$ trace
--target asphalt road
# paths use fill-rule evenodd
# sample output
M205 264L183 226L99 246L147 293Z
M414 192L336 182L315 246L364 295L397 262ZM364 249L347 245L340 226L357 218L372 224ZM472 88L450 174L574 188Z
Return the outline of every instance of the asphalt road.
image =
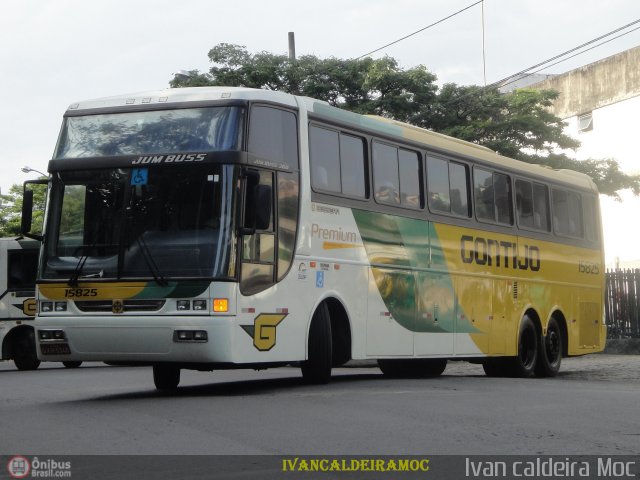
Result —
M262 371L183 372L181 387L175 395L155 392L150 368L111 367L101 364L88 364L78 369L64 369L58 364L43 364L38 371L18 372L11 362L0 362L0 455L149 454L252 454L311 455L510 454L567 455L586 454L640 454L640 356L597 355L564 360L561 375L553 379L505 379L484 377L480 366L451 361L443 376L435 379L393 380L384 378L377 368L343 368L335 370L332 384L312 387L302 383L299 369L287 368Z

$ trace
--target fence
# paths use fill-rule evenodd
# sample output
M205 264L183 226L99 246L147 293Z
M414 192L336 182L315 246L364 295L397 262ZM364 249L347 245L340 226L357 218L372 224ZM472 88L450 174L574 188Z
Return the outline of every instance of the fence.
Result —
M640 269L616 270L607 270L606 279L605 312L608 331L608 338L640 338Z

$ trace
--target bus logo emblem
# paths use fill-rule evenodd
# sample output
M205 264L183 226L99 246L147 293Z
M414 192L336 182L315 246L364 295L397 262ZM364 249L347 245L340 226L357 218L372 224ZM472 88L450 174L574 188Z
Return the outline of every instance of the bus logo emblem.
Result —
M241 327L249 336L253 338L253 343L255 348L260 351L269 351L276 345L276 328L288 314L275 313L273 314L262 313L254 319L254 325L241 325Z
M112 305L112 313L116 314L120 314L124 312L124 305L122 300L113 300Z

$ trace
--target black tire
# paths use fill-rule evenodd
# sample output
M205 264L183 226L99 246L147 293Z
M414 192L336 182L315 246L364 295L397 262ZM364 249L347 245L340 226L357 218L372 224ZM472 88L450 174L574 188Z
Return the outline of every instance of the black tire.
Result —
M536 368L536 375L542 377L555 377L560 370L563 354L563 343L562 332L556 319L552 317L548 322L546 335L541 339Z
M303 377L307 383L314 384L325 384L330 381L332 366L332 334L330 317L328 308L326 303L322 303L315 312L312 319L309 332L308 343L308 359L300 364Z
M447 359L378 359L378 366L384 375L394 378L418 378L435 377L441 375L446 368L447 363Z
M65 368L77 368L81 366L82 362L83 361L64 361L62 362Z
M179 385L180 379L180 369L176 367L164 365L153 365L153 378L156 389L160 391L175 391Z
M483 369L487 377L505 377L512 376L512 373L511 369L512 365L506 362L504 356L499 358L491 358L487 359L482 363Z
M21 332L13 344L13 359L15 364L18 369L24 371L37 369L41 362L37 357L37 351L35 341L35 334L33 330Z
M518 339L518 347L517 356L511 358L513 376L517 377L526 378L532 377L535 373L538 356L539 343L537 331L534 323L529 316L525 315L522 320L520 327Z

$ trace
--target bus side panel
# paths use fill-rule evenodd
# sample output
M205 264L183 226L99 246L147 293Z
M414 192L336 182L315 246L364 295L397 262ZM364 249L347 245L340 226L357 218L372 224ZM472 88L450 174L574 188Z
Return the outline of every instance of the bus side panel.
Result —
M347 316L333 321L347 321L351 338L351 353L354 358L364 358L366 346L367 303L370 271L365 250L352 214L349 208L314 203L301 209L298 245L306 245L309 255L297 255L290 270L284 279L263 292L249 296L238 295L238 314L235 322L233 355L236 363L298 361L307 359L307 341L311 319L320 302L326 299L339 302Z

